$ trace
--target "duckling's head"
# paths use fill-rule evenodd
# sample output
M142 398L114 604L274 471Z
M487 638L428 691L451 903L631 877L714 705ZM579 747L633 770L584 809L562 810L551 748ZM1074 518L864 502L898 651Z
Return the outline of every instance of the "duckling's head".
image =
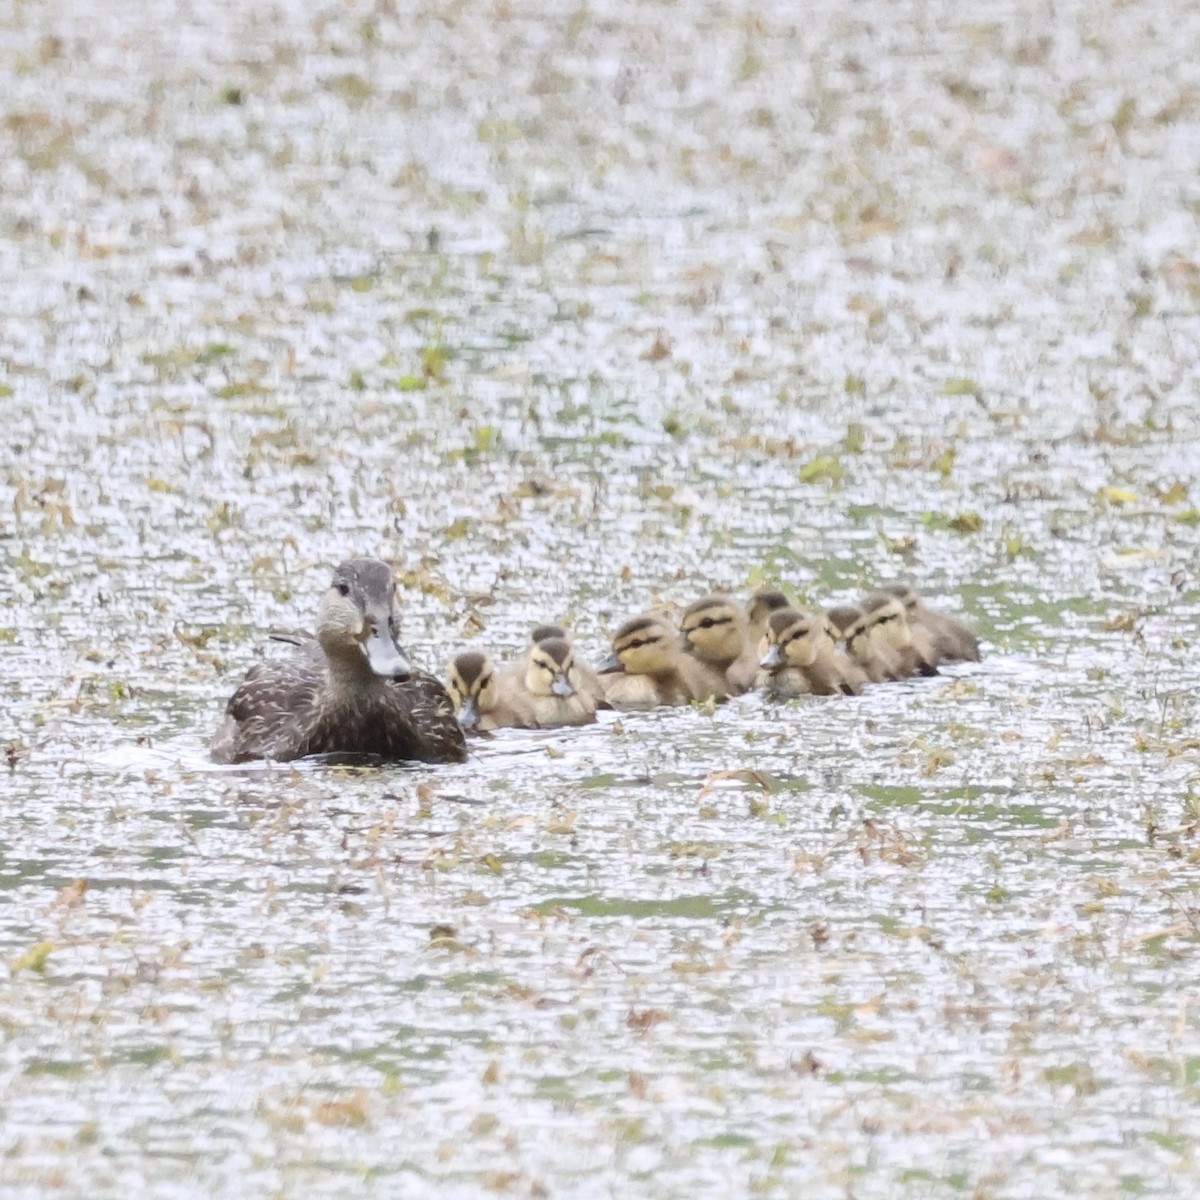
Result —
M534 695L568 697L576 691L568 676L575 666L571 645L560 637L547 637L536 642L532 649L525 675L525 684L528 691Z
M847 605L829 609L825 614L825 622L831 637L836 641L848 640L851 632L864 615L859 606Z
M531 644L535 645L548 639L569 640L566 630L561 626L553 624L543 624L535 627L532 631L530 637Z
M466 730L477 728L481 716L492 710L496 705L495 668L489 656L479 651L468 651L458 654L451 662L448 669L448 688L459 723Z
M737 659L744 649L745 631L745 611L732 597L721 594L713 594L698 600L685 611L680 623L685 649L699 659L714 666L723 667Z
M767 648L760 663L761 667L773 673L788 667L803 668L812 666L817 658L822 640L827 637L826 624L823 619L789 609L772 612L767 624Z
M788 599L780 590L768 588L761 588L752 593L746 607L746 614L751 631L761 636L765 633L768 620L773 613L791 608Z
M899 600L909 614L916 609L920 601L920 595L911 585L902 582L886 583L878 589L878 593L885 593Z
M860 606L865 615L863 624L874 636L879 637L898 651L907 651L912 645L912 636L904 604L895 596L886 592L876 592L867 597Z
M678 634L656 615L644 615L633 619L621 626L613 637L612 652L599 666L599 673L625 672L630 674L657 676L666 675L675 669L678 649Z
M317 622L317 639L329 659L335 663L363 665L376 676L402 681L410 677L411 669L397 641L398 625L395 602L396 584L391 570L384 562L371 558L355 558L341 563L335 570L332 582L320 606Z

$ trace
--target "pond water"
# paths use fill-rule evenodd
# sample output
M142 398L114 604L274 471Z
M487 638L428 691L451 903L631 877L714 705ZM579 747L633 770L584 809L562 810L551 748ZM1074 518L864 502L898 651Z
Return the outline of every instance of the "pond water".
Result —
M989 4L456 0L105 4L0 4L0 459L0 645L6 766L0 767L0 1178L5 1197L554 1196L1056 1197L1192 1196L1200 1179L1200 734L1197 729L1200 482L1200 7L1178 0ZM536 621L567 620L593 660L621 620L654 603L778 581L809 603L839 603L881 578L907 578L979 629L986 661L846 700L622 715L581 731L498 734L456 767L212 766L205 749L224 702L275 628L309 628L332 563L356 553L388 558L401 577L406 646L430 670L468 643L511 656Z

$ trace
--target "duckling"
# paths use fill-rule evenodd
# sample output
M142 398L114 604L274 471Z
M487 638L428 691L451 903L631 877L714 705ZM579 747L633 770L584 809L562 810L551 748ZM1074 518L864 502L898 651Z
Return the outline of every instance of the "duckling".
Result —
M753 684L758 665L757 646L747 644L745 610L732 597L721 594L711 594L695 602L684 612L680 624L685 651L712 673L710 692L719 699L748 691Z
M790 603L784 593L778 590L769 588L761 588L752 593L746 606L747 636L749 644L755 647L757 657L761 658L766 652L766 647L761 644L767 633L767 624L772 613L791 608Z
M500 678L500 697L515 711L525 714L525 723L532 727L549 728L587 724L595 721L597 704L592 696L576 687L571 678L578 670L571 645L563 638L549 637L538 640L529 653L526 665L520 665Z
M806 694L824 696L838 694L858 695L868 681L866 673L837 648L827 620L787 608L771 613L767 626L768 647L761 660L760 683L773 698L781 699Z
M961 620L930 607L913 587L904 583L889 583L878 589L894 596L905 606L910 625L923 628L931 637L939 659L943 661L981 661L981 654L977 637L971 629Z
M465 743L447 692L433 676L412 669L397 641L396 587L391 568L375 558L355 558L339 564L319 609L315 639L306 639L292 658L264 662L252 667L228 703L209 750L215 762L236 763L260 758L287 761L318 753L356 753L427 762L462 762L466 757Z
M869 681L874 683L903 678L900 660L889 645L870 635L869 619L860 607L850 605L837 607L827 611L825 615L831 637L836 641L844 641L847 655L865 672Z
M908 612L903 602L890 592L879 591L870 594L859 604L865 613L878 612L875 628L883 630L901 659L902 666L907 675L933 676L937 674L937 664L940 658L933 637L924 626L909 619Z
M891 652L898 667L889 677L893 679L906 679L917 673L929 675L936 674L936 666L930 660L936 660L936 655L926 641L921 650L915 646L912 631L907 620L905 609L899 600L887 593L874 593L860 602L859 607L864 612L863 625L873 651L881 655Z
M469 733L488 732L497 728L524 725L522 714L515 713L502 703L497 684L497 670L490 656L480 651L465 651L458 654L450 663L447 670L449 694L460 726Z
M664 705L685 705L694 700L706 700L722 685L712 671L683 651L678 634L659 616L646 614L628 621L617 630L612 642L612 652L598 668L610 705L618 710L645 710Z
M546 640L555 639L567 642L571 646L573 654L572 665L569 677L572 684L577 691L593 700L597 708L610 708L602 683L596 671L575 653L573 641L563 627L551 624L542 624L533 629L523 662L527 665L537 644Z

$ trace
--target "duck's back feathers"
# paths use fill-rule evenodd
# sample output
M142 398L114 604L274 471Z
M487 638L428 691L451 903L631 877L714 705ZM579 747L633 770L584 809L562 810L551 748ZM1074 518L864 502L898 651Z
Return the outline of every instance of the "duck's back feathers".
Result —
M227 705L225 715L211 742L211 756L220 763L234 763L266 758L285 762L311 754L334 753L369 754L400 761L459 762L466 758L465 741L444 688L433 676L417 671L403 682L372 677L353 689L340 688L331 680L317 643L306 641L292 658L261 663L252 668Z

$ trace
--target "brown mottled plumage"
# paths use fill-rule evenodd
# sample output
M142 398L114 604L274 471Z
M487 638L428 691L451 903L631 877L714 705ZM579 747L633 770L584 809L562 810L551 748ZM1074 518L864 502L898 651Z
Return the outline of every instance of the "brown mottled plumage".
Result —
M465 742L444 687L431 675L412 671L396 641L395 586L391 570L377 559L359 558L340 563L319 611L316 639L305 641L291 659L264 662L252 668L230 700L211 744L211 755L217 762L234 763L263 758L285 761L320 753L362 753L403 761L458 762L466 758Z

